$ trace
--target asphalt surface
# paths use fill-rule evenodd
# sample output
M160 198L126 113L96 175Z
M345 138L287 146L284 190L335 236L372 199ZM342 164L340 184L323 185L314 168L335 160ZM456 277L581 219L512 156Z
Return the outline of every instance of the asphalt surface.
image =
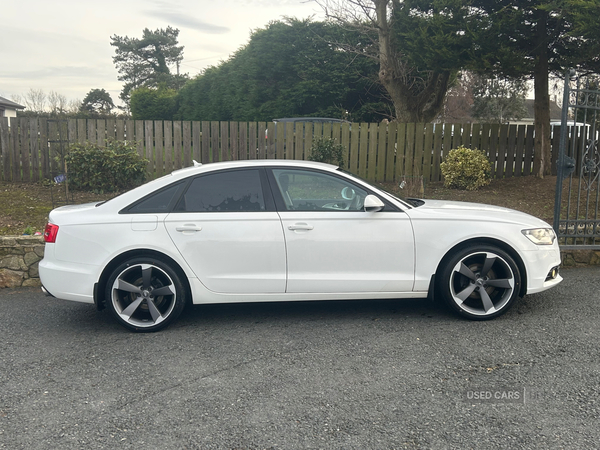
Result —
M132 334L115 323L106 311L97 312L94 307L45 297L36 289L0 290L0 449L140 449L399 449L540 448L591 449L600 447L600 267L563 270L564 282L553 290L523 298L508 314L490 322L471 322L456 317L440 307L422 300L215 305L193 307L174 325L156 334Z

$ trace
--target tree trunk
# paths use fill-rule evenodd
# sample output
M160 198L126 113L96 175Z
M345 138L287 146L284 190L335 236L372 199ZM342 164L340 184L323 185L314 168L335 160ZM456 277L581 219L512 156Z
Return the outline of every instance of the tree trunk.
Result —
M431 122L442 109L451 77L451 71L432 71L425 75L426 79L421 89L414 93L408 83L414 83L410 76L403 73L406 69L399 57L399 52L392 48L389 24L387 14L388 0L373 0L375 7L378 32L380 69L379 76L381 82L390 96L395 108L395 119L400 122L415 123L424 123Z
M550 175L552 166L551 155L550 104L548 74L548 52L546 23L548 16L547 12L542 12L539 19L537 27L538 41L538 49L534 71L534 91L535 95L534 106L534 123L535 129L534 152L534 175L539 178L543 178L546 175Z

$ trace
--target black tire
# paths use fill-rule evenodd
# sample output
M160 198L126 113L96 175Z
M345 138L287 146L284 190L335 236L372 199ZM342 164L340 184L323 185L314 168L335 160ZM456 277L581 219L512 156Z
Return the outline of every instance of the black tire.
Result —
M474 320L486 320L495 318L505 313L514 303L519 294L521 287L521 275L518 267L513 258L500 248L490 245L478 245L474 244L461 249L451 255L442 268L438 288L446 304L454 311L464 317Z
M137 332L153 332L161 330L176 320L183 310L187 302L189 295L178 271L162 260L150 257L137 257L126 261L118 266L111 274L108 279L105 292L106 306L121 325L130 330Z

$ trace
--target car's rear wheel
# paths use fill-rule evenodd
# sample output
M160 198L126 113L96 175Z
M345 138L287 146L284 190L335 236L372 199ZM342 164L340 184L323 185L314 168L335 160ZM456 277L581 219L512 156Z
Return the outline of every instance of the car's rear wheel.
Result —
M185 306L188 295L187 290L177 271L161 260L149 257L138 257L126 261L118 266L111 274L106 285L106 296L108 308L120 324L129 329L138 332L153 332L164 328L174 321L181 313Z
M470 319L477 320L491 319L505 313L513 304L519 295L521 284L521 275L518 267L514 260L508 253L497 247L489 245L473 245L455 252L446 262L441 272L440 287L442 296L451 309Z

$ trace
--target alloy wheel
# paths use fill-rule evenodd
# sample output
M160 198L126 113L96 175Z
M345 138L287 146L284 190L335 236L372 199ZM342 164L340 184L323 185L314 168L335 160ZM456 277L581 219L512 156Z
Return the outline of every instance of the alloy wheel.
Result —
M151 264L135 264L126 268L115 278L111 291L111 300L115 311L123 321L136 327L145 328L155 327L168 318L174 310L177 300L177 291L171 277L161 268Z
M451 272L449 283L451 298L460 309L472 315L485 317L498 313L509 303L515 292L515 275L509 263L501 256L495 253L482 251L467 254L456 263Z

